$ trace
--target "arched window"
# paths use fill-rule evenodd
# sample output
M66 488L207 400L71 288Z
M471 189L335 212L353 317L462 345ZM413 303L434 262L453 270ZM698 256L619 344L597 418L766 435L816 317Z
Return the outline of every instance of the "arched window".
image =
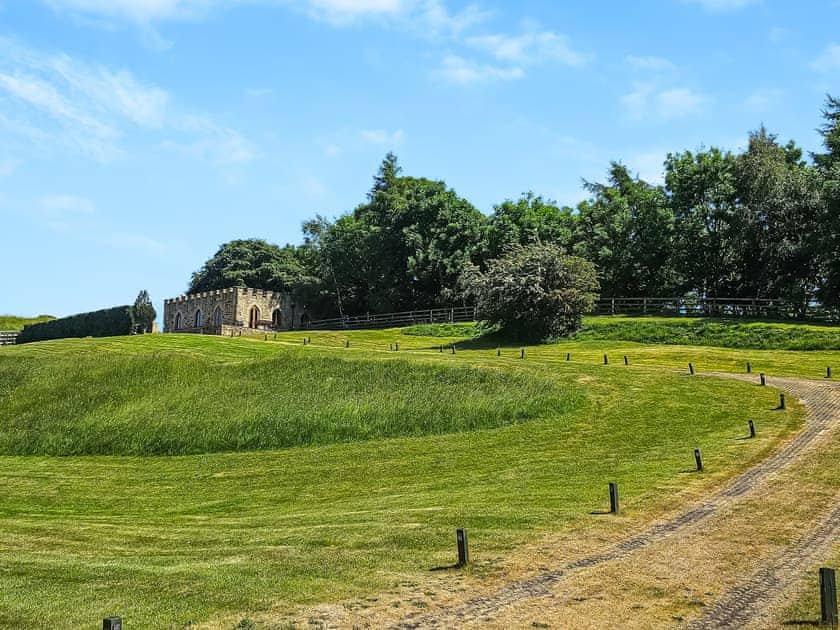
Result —
M180 312L177 312L175 318L175 325L174 323L175 330L180 330L182 327L182 316Z
M213 321L214 327L219 328L222 324L222 317L223 317L221 308L217 306L214 312Z
M301 327L306 328L309 326L310 321L310 317L308 313L303 313L301 317Z
M260 309L255 305L251 307L249 314L249 328L256 329L258 326L260 319Z
M275 328L282 328L282 313L280 309L275 309L272 314L272 326Z
M195 328L201 328L203 324L203 314L200 308L196 311L195 318Z

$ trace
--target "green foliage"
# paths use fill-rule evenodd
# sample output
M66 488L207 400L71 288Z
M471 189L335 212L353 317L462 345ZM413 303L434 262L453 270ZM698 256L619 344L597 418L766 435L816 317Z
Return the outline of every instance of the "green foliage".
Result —
M80 314L58 319L53 319L25 326L17 339L17 344L22 344L40 341L73 337L103 337L125 335L131 332L133 323L130 306L119 306L113 308Z
M130 315L133 323L132 327L134 332L143 333L147 333L152 331L154 321L157 315L156 311L146 290L141 290L136 299L134 304L131 308Z
M584 328L575 335L575 339L581 341L595 341L600 340L625 341L649 344L669 344L703 346L714 346L728 348L794 350L840 350L840 328L825 326L813 326L781 323L753 322L708 318L652 318L593 317L584 319Z
M88 355L31 359L0 357L0 454L79 455L83 454L160 455L267 449L412 435L417 436L491 428L564 412L576 404L576 397L548 382L464 367L418 365L404 360L363 361L317 356L298 350L284 352L283 357L236 364L224 364L187 355L149 353L140 356Z
M558 247L551 245L514 246L504 257L490 261L485 272L474 268L467 271L462 279L465 295L475 301L478 317L492 326L498 326L504 333L524 338L539 339L570 334L579 328L583 313L591 309L599 289L596 271L592 264L578 257L565 255Z
M282 248L260 239L233 240L223 244L213 256L205 262L201 269L193 273L188 292L193 293L221 289L234 286L260 288L278 291L294 291L303 280L306 274L299 256L294 247L288 245Z
M499 258L513 246L546 243L552 243L567 251L571 244L575 220L570 207L559 208L555 204L529 192L516 201L508 200L495 207L487 222L486 250L485 254L487 259Z
M35 317L20 317L9 315L0 315L0 331L21 331L25 326L39 323L55 319L53 316L45 315L39 315Z
M439 337L470 338L476 337L484 333L486 329L481 325L477 323L442 323L440 324L420 324L407 327L400 330L401 334L412 336Z

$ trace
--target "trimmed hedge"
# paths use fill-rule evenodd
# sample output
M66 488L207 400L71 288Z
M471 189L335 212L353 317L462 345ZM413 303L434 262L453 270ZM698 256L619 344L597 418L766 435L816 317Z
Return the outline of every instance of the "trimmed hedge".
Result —
M120 336L130 334L133 323L130 307L126 305L85 313L25 326L17 339L18 344L55 339L67 338Z

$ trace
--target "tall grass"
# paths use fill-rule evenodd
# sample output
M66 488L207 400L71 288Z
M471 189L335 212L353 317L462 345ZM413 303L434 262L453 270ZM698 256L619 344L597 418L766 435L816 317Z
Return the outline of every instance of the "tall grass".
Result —
M423 365L400 359L381 361L331 358L291 349L282 356L227 364L198 356L146 354L138 356L110 354L25 358L0 356L0 454L79 455L83 454L168 455L265 449L366 440L385 437L430 435L491 428L570 411L582 399L580 388L560 388L546 380L463 366Z

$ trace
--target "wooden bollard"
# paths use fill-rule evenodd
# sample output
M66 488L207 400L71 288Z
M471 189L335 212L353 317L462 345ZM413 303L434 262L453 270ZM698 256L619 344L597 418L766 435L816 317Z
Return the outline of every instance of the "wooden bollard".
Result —
M526 355L526 353L525 348L521 348L520 357L521 359L525 359Z
M103 619L103 624L102 626L103 630L122 630L122 625L120 616L111 616Z
M458 567L463 567L469 564L469 547L467 530L459 527L456 531L456 536L458 556Z
M604 365L608 365L608 355L606 354L605 353L603 357Z
M568 351L566 354L566 360L567 362L570 361L570 354Z
M451 354L454 355L456 354L456 349L454 345L452 345L451 348Z
M785 394L784 393L780 393L780 403L778 408L781 410L785 410L786 408Z
M277 335L275 332L273 336L273 341L276 341L277 339Z
M268 337L267 333L265 333L264 336L264 341L267 341Z
M311 337L308 337L307 340L307 345L311 344Z
M345 348L350 348L350 342L351 341L347 340L345 342Z
M389 351L393 351L393 343L389 343Z
M619 513L619 499L618 486L616 482L609 482L610 508L610 513L617 514Z
M764 373L760 373L760 385L762 386L766 386L766 377Z
M751 365L750 361L747 361L746 364L746 373L751 373Z
M500 357L501 355L501 351L500 347L497 347L497 357Z
M832 369L829 365L826 369L826 377L824 378L831 379L832 377Z
M819 568L820 584L821 620L822 625L831 625L836 628L838 622L838 613L835 570L830 568Z
M624 362L625 366L629 365L629 361L627 355L624 355Z
M698 472L702 472L703 470L702 456L699 448L694 448L694 455L696 464L696 468Z
M441 344L439 347L439 352L442 353L443 353L443 347Z
M693 364L694 363L689 363L688 366L690 375L694 375L695 374L695 370Z
M395 351L399 351L399 344L397 341L394 346L395 350Z
M751 438L755 438L756 434L755 425L753 420L749 420L750 439Z

